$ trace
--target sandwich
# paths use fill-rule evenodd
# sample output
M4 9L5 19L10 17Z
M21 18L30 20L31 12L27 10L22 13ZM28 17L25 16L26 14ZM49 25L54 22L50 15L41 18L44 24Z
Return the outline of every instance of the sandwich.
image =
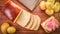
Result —
M44 21L41 25L43 29L44 29L46 33L49 33L55 31L56 28L59 28L59 24L58 26L59 23L57 19L53 16L51 16L51 17Z

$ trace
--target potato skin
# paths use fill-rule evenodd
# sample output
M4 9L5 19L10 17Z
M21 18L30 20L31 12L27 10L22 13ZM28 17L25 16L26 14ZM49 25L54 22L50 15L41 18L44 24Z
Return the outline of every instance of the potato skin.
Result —
M46 8L45 13L50 16L54 14L54 11L51 9L47 9Z
M7 31L9 34L12 34L16 32L16 28L12 26L8 28Z
M40 5L39 5L41 9L41 10L45 10L46 8L46 2L45 1L41 1Z
M59 2L56 2L53 8L55 12L59 12L60 8L60 6Z
M7 34L7 28L10 27L9 23L3 23L1 26L1 31L3 34Z

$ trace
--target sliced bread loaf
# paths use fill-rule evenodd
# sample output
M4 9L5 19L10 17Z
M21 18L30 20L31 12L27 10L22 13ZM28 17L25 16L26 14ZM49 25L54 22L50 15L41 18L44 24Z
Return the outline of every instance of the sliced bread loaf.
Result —
M24 10L23 10L21 14L22 15L19 15L18 19L17 17L16 23L23 27L25 27L25 24L26 26L29 21L31 16L31 14L30 13Z

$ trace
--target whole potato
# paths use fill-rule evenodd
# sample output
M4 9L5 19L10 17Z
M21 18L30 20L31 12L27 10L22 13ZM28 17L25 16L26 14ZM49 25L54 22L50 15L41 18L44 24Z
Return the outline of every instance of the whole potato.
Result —
M9 34L12 34L16 32L16 28L12 26L8 28L7 31Z
M53 15L54 13L55 12L51 9L46 9L45 12L47 15Z
M39 7L40 5L41 10L45 10L46 8L46 2L45 1L41 1Z
M53 8L55 12L59 12L60 8L60 3L58 2L56 2Z
M1 31L3 34L7 34L7 28L10 27L9 23L3 23L1 26Z

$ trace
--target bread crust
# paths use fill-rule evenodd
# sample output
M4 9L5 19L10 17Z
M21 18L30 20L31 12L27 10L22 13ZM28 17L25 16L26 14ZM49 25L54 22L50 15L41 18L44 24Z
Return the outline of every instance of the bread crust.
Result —
M36 17L38 21L36 26L35 26L34 30L38 30L41 23L41 20L39 16L37 14Z
M34 30L35 26L36 26L38 21L35 14L34 16L33 14L33 19L34 21L31 28L30 29L30 30Z
M33 22L33 15L31 13L31 19L29 23L25 28L30 29L31 26L32 28Z

